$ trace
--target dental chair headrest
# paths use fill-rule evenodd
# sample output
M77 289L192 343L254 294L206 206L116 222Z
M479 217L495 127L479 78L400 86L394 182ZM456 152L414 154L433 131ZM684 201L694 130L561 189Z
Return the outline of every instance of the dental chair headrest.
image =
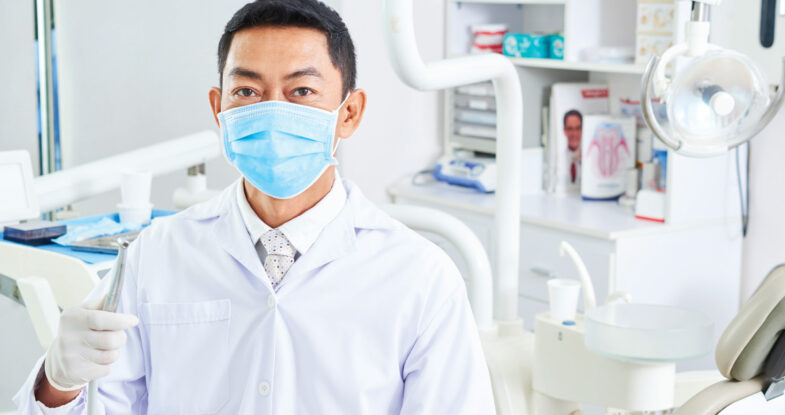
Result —
M716 352L716 361L718 369L728 379L744 381L763 375L770 379L778 379L785 376L785 335L781 335L785 329L785 265L781 265L772 270L757 290L729 325L719 340Z

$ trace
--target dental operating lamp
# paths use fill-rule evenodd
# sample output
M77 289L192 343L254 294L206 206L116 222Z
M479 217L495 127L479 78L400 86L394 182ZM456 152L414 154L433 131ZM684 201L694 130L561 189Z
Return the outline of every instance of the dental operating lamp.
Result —
M671 149L682 155L693 157L708 157L720 155L752 139L768 125L782 106L785 95L785 77L773 93L761 72L749 58L741 54L709 43L711 6L720 4L722 0L693 0L691 17L686 27L686 41L675 45L664 52L661 57L653 55L642 78L642 109L643 117L655 136ZM670 78L665 75L670 66L673 74Z

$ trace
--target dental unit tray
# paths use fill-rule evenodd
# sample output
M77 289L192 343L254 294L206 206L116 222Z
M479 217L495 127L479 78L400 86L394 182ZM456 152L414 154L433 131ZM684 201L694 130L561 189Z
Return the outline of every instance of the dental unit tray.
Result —
M77 251L110 254L118 254L119 246L118 239L121 238L130 243L136 239L141 232L141 230L136 230L128 232L89 239L72 243L67 246Z

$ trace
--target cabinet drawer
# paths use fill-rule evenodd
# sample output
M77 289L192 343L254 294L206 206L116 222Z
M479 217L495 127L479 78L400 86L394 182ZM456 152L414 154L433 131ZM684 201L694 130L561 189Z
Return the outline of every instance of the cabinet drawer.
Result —
M613 249L613 243L609 240L588 237L572 233L534 225L523 224L521 231L521 245L519 279L519 294L532 299L548 302L547 281L552 278L568 278L575 279L579 278L577 270L568 256L560 257L559 248L562 241L566 241L572 245L584 261L592 279L598 303L602 303L608 294L608 280L610 268L610 260Z

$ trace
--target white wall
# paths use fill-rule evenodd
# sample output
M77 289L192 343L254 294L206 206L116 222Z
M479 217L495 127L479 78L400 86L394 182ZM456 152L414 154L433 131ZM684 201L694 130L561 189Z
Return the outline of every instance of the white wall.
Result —
M58 34L58 55L60 70L61 130L64 166L68 167L205 129L217 130L210 109L208 97L209 88L218 84L216 61L217 44L226 22L246 1L236 0L218 2L207 0L142 0L130 2L108 2L101 0L70 0L56 3L55 16ZM153 202L160 208L172 208L171 193L185 175L183 171L155 179L153 189ZM238 176L221 158L207 165L209 184L221 189ZM77 205L84 215L110 212L119 200L118 191Z
M781 111L771 125L752 142L750 189L750 218L748 235L744 247L744 257L742 289L744 299L749 297L772 268L779 264L785 263L785 195L785 170L782 165L785 154L785 141L782 133L785 129L785 112Z
M782 166L785 155L785 141L782 136L785 129L785 114L781 111L777 117L752 143L750 184L751 190L749 231L744 246L744 257L742 283L742 300L746 300L754 291L762 280L775 265L785 262L785 194L785 170ZM720 7L714 7L712 40L720 45L735 49L751 57L760 66L771 83L778 83L782 72L781 58L785 53L785 18L778 16L776 20L775 43L771 49L763 49L758 42L761 0L745 1L724 1Z
M349 28L356 46L359 60L359 73L358 86L368 92L368 106L364 121L355 136L343 143L341 149L342 172L344 176L356 182L367 196L377 202L387 201L386 187L408 174L430 167L441 152L442 116L439 105L439 93L415 91L403 84L396 76L387 57L382 32L382 1L354 0L342 0L342 14ZM443 58L444 0L417 0L415 4L415 25L421 53L427 61Z

